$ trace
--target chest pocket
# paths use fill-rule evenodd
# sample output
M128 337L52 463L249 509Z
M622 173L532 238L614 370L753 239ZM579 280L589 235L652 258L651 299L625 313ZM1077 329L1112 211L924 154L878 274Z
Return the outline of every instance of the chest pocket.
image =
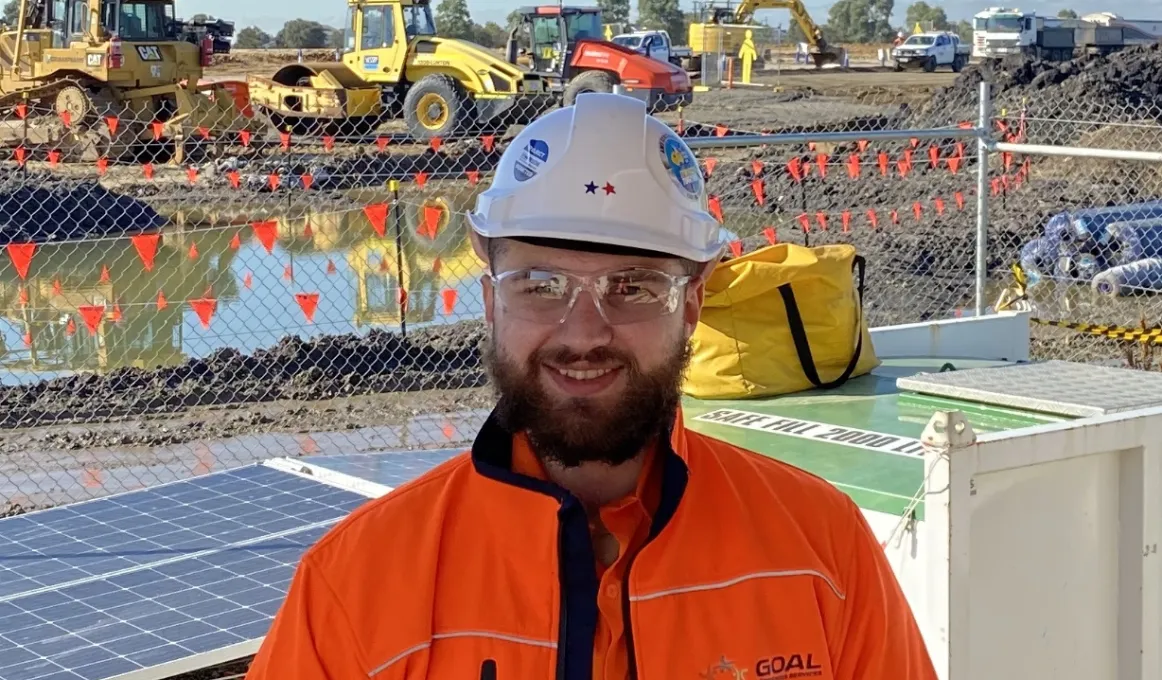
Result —
M371 675L374 680L423 680L449 678L460 680L504 680L519 678L551 678L555 677L556 643L484 631L458 631L437 634L431 642L383 665L378 672Z
M773 572L746 576L726 582L631 596L631 613L638 661L643 677L706 678L713 680L801 680L831 680L833 676L824 611L835 611L843 596L826 578L808 572Z

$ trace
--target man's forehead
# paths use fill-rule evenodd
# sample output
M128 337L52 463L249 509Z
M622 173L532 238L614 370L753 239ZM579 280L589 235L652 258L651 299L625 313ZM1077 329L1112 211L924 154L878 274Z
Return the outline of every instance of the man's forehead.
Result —
M581 271L597 271L623 267L642 266L668 271L681 269L677 259L665 255L627 249L601 248L588 248L582 243L551 241L531 242L505 238L495 251L506 268L536 266L541 266Z

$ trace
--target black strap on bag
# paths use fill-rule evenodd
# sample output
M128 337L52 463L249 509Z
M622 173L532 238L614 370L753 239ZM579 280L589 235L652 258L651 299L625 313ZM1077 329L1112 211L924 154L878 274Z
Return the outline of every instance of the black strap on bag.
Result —
M856 255L853 260L853 270L858 272L858 283L857 287L859 304L855 329L857 339L852 357L844 372L836 379L827 383L822 382L818 374L803 321L790 283L779 285L778 290L782 297L786 310L789 327L801 367L809 381L818 388L827 389L838 387L846 383L856 368L862 353L862 312L864 291L865 262L863 257Z

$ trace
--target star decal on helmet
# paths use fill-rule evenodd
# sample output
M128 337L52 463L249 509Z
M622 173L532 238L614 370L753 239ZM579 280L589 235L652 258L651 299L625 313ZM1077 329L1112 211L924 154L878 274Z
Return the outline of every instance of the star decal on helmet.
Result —
M615 194L615 189L612 184L607 182L603 188L606 195Z
M586 190L586 194L595 194L597 189L598 189L598 185L597 185L591 181L588 184L584 185Z

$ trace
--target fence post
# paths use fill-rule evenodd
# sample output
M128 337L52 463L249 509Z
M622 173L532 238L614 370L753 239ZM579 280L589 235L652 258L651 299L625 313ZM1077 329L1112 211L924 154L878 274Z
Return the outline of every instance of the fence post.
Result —
M977 217L975 283L975 314L978 318L984 315L987 277L987 250L989 198L989 187L988 138L990 133L991 111L991 91L989 82L981 82L979 89L979 101L977 151L978 156L977 179Z

